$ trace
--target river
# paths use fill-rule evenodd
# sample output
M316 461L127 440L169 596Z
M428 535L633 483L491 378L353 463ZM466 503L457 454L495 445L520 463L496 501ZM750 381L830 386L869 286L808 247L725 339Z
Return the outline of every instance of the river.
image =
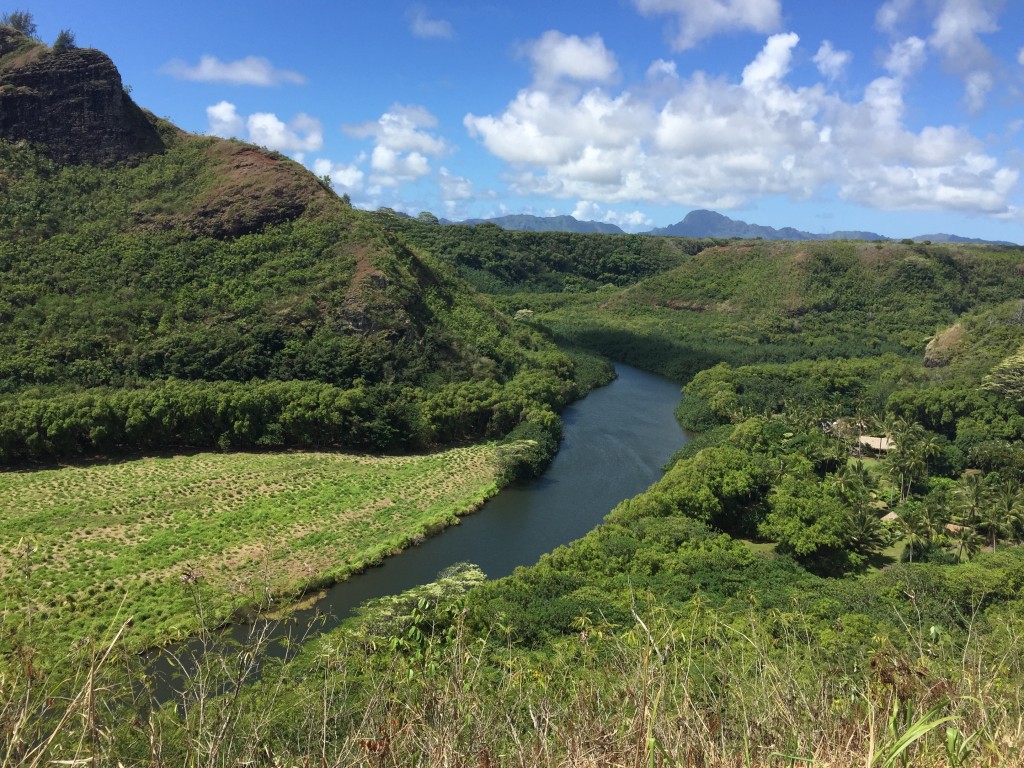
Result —
M507 576L518 566L534 564L542 554L583 536L600 522L616 504L643 491L661 476L661 467L688 439L673 416L681 395L678 384L622 364L616 366L617 380L595 391L563 410L564 435L559 451L542 478L504 489L479 510L434 537L332 587L309 608L294 612L278 632L288 632L287 625L305 627L315 623L320 632L335 627L366 600L398 593L433 580L441 570L464 560L478 565L489 578ZM156 659L152 669L161 679L169 672L165 659ZM229 631L237 640L244 641L250 628L238 625Z

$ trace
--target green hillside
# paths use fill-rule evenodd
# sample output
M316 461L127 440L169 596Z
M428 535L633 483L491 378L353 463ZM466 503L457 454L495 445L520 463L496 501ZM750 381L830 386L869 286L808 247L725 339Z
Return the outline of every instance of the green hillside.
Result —
M645 280L621 292L598 292L574 297L518 296L507 304L535 310L539 319L566 343L595 348L611 356L683 380L719 362L742 364L884 354L919 357L931 335L953 324L962 313L1024 297L1024 274L1017 268L1024 254L1021 248L829 241L819 243L737 241L706 249L678 267Z
M398 215L384 208L372 215L377 222L412 245L449 265L481 292L504 295L519 292L588 292L607 285L621 287L680 265L689 256L718 241L676 238L658 238L639 235L609 235L560 232L510 231L488 222L475 225L442 225L428 212L414 219Z
M176 445L236 447L271 446L343 446L377 450L418 448L467 438L502 435L533 413L561 407L573 394L570 363L529 327L509 321L437 260L413 251L363 213L351 209L295 162L241 143L183 134L164 122L158 124L166 149L141 161L109 167L59 164L31 145L0 140L0 334L0 463Z

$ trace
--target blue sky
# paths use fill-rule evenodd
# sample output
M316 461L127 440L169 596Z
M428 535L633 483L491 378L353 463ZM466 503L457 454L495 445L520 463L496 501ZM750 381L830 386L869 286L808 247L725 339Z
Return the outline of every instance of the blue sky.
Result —
M821 232L857 228L895 237L944 232L1024 243L1024 6L1022 0L608 0L498 3L440 0L425 2L199 2L27 1L0 10L29 9L46 41L70 27L79 43L111 54L137 102L190 131L238 136L289 154L332 181L360 207L432 212L451 219L507 213L562 214L614 222L631 232L674 223L694 208L710 208L751 222Z

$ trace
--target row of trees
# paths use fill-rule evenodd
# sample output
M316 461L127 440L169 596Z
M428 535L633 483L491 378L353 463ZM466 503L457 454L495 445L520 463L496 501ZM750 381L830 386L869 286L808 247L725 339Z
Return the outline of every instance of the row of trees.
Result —
M0 399L0 464L12 464L181 446L226 449L279 448L344 448L374 451L412 450L468 439L502 436L526 421L549 433L559 435L560 423L554 412L575 395L572 383L549 370L531 369L502 385L492 380L451 384L436 391L378 384L341 388L326 383L293 381L213 382L172 380L140 389L95 390L46 396L32 393Z

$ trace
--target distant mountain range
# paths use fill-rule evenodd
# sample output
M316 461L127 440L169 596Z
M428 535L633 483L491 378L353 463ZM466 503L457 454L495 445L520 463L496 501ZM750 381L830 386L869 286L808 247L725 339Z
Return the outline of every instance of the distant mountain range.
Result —
M689 212L682 221L664 228L657 228L641 234L697 238L761 238L765 240L785 240L796 241L846 239L865 240L887 240L892 238L870 231L837 231L825 234L817 234L786 227L780 229L736 220L710 210L697 210ZM594 221L580 221L569 215L542 217L531 215L508 215L489 219L470 219L459 223L470 225L492 223L507 230L526 231L544 231L613 234L626 234L616 225ZM936 243L967 243L1016 245L1007 241L994 241L942 233L917 236L911 239L917 242L929 241Z
M651 230L648 234L654 235L688 237L747 238L761 238L767 240L788 240L792 241L846 239L871 240L889 239L877 233L864 231L839 231L826 234L814 234L789 227L778 229L772 227L746 223L709 210L696 210L691 212L681 221L667 227Z

